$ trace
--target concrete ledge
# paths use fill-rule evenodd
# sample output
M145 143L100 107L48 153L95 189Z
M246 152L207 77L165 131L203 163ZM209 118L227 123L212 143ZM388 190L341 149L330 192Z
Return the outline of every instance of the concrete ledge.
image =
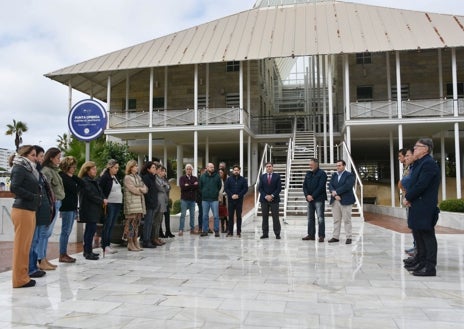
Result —
M449 212L445 211L441 211L439 217L437 225L453 229L464 230L464 213ZM365 204L363 209L368 212L380 214L399 218L407 220L406 212L405 208L393 207Z

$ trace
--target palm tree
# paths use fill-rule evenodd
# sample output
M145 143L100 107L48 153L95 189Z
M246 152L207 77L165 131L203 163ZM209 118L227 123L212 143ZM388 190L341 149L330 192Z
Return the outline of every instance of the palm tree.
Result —
M58 137L56 141L58 144L58 146L57 147L63 152L67 151L72 140L72 136L69 135L65 133L62 134L64 135L58 135Z
M8 130L4 133L7 135L15 135L15 141L16 151L18 151L19 147L22 143L22 135L24 131L25 133L28 129L27 125L21 121L17 121L13 119L13 125L9 124L7 124L7 126Z

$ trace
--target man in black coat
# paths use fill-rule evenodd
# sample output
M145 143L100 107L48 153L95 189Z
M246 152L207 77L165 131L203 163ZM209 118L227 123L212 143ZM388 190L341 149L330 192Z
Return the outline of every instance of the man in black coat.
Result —
M307 204L308 211L307 216L308 221L307 234L302 240L315 240L315 215L317 215L318 221L318 242L324 242L325 234L325 219L324 215L325 209L325 202L327 199L327 175L324 170L320 169L318 159L312 158L309 161L309 170L306 174L303 184L303 190Z
M403 203L406 207L409 207L408 216L408 226L413 232L417 251L416 256L406 263L405 268L410 271L415 276L436 276L437 250L437 243L434 228L438 219L439 210L437 206L438 202L438 192L441 178L440 175L440 169L430 154L433 148L433 141L428 138L420 138L414 146L414 169L411 175L409 187L406 192Z
M233 168L232 175L228 177L224 185L224 191L226 192L228 199L228 223L227 227L228 231L227 237L233 237L234 219L234 214L236 215L237 231L237 236L241 237L242 212L244 196L248 192L248 187L247 180L242 176L240 174L241 167L238 165L234 165Z
M262 214L262 227L263 235L259 238L264 239L268 238L269 228L269 224L268 220L269 216L269 210L271 211L273 223L273 229L276 239L281 239L280 235L281 227L279 217L279 205L280 199L279 195L281 191L281 176L277 173L273 173L273 164L269 162L266 165L266 174L261 175L259 185L260 198L259 200L261 204Z

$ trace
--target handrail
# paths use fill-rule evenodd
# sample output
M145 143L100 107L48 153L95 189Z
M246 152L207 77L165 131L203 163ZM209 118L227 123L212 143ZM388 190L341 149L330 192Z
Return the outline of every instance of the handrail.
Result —
M340 143L343 147L344 152L352 169L351 168L351 172L354 172L356 179L355 184L353 188L355 198L358 205L360 209L360 212L361 218L364 218L363 211L363 186L361 178L357 170L355 165L348 148L345 142ZM357 186L359 183L360 193L360 197L359 199L356 192L357 190Z
M254 196L255 200L254 214L256 218L259 204L259 193L258 188L260 181L260 177L263 172L265 167L265 163L267 162L267 155L269 146L266 142L263 152L260 164L258 171L258 173L255 184L254 189Z
M8 216L10 219L11 221L11 215L8 208L7 207L3 205L2 208L1 225L1 230L0 234L4 234L4 213L6 212Z
M283 217L283 220L285 224L286 222L287 215L288 195L289 187L290 183L291 167L293 156L293 147L292 147L295 135L294 137L289 139L288 146L287 156L286 171L285 187L284 196Z

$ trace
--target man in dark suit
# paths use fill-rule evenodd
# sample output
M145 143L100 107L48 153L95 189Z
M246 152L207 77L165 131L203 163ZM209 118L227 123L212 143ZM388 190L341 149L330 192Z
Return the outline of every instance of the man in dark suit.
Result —
M404 197L403 204L409 208L408 215L408 227L412 230L416 245L416 255L410 261L405 264L405 268L410 271L415 276L436 276L437 250L437 243L434 228L438 219L439 210L437 206L438 202L438 192L441 179L439 167L430 155L433 149L433 141L428 138L420 138L414 146L414 169L411 174L409 186Z
M333 236L328 242L330 243L339 242L340 231L341 227L341 222L343 219L346 237L346 244L352 244L352 229L351 216L352 206L355 202L355 197L353 191L353 187L355 182L355 178L353 174L346 170L346 164L344 160L338 160L336 163L337 169L337 173L333 174L330 181L329 186L331 197L330 203L332 207L334 221Z
M260 200L262 212L262 225L263 235L259 238L264 239L268 238L269 228L269 209L271 212L273 223L273 229L276 239L281 239L280 235L281 227L279 219L279 205L280 199L279 195L281 191L281 178L279 174L273 172L273 164L269 162L266 165L266 173L261 176L259 184Z

